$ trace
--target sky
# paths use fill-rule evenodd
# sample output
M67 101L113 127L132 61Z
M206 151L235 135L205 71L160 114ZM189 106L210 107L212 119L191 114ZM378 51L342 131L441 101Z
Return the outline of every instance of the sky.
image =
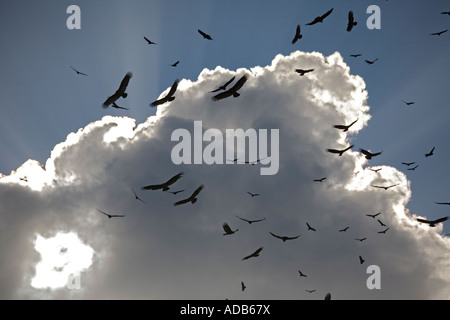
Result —
M450 228L447 221L432 227L415 219L435 220L449 215L449 207L435 202L449 202L448 102L445 96L449 77L450 34L430 35L450 27L449 4L445 1L317 1L130 1L43 1L6 1L0 14L1 78L0 157L0 299L257 299L318 300L330 292L333 299L450 299ZM246 164L251 147L227 151L228 130L253 132L258 140L257 150L268 149L257 164ZM229 88L245 74L247 78L237 96L213 102L211 91L235 77ZM129 109L102 108L102 103L117 90L126 73L133 72L124 97L116 103ZM179 80L174 100L153 108L150 103L166 95L175 80ZM141 189L148 185L161 184L182 171L182 176L166 191ZM372 17L371 4L379 7L380 29L370 29L366 22ZM73 14L67 7L78 5L80 30L66 27ZM188 197L201 185L196 203L173 204ZM352 10L358 25L346 32L348 11ZM322 23L306 24L332 8L332 12ZM369 160L360 152L360 148L382 153ZM341 156L326 151L354 146ZM297 24L304 37L292 44ZM224 236L223 222L237 232ZM347 132L333 127L355 122ZM285 242L272 235L299 237ZM211 35L212 41L201 37L198 28ZM260 256L242 260L261 247ZM301 77L295 69L314 69ZM264 220L250 224L238 218ZM396 185L386 190L374 186ZM380 288L369 288L372 279ZM379 267L373 275L369 266ZM147 44L143 36L157 43ZM239 158L235 165L229 155ZM434 155L424 157L434 147ZM173 134L182 131L184 139ZM416 162L409 167L401 162ZM379 59L371 65L364 61Z

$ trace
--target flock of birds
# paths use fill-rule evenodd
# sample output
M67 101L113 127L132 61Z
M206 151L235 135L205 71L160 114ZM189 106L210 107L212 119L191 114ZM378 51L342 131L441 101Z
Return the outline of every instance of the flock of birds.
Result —
M244 74L229 89L229 87L236 79L234 75L233 77L210 92L215 94L210 98L215 102L230 97L238 98L240 95L239 91L248 79L248 75ZM111 107L121 109L127 109L116 104L120 98L125 99L127 96L126 89L133 75L130 71L124 77L121 82L118 89L106 99L102 105L103 108ZM140 190L161 190L164 192L169 192L175 195L186 190L181 190L171 191L171 186L177 182L183 175L182 171L162 183L143 186ZM174 100L179 81L177 78L166 95L150 103L150 107L156 107ZM194 190L190 196L179 200L174 203L174 207L190 203L192 204L196 203L200 192L204 189L204 185L201 185ZM390 228L377 217L382 213L380 212L373 214L365 214L370 218L375 219L383 229L376 232L379 234L385 234ZM315 18L305 25L311 26L322 22L333 12L333 8L323 14ZM432 227L447 220L449 217L443 217L435 220L416 219L418 222L426 224ZM280 235L269 231L271 236L284 242L298 239L300 234L292 236ZM352 11L348 11L348 16L347 31L351 32L354 27L358 24ZM382 154L383 151L375 152L361 148L358 150L369 160ZM226 221L222 225L224 236L230 236L235 234L240 230L236 228L234 231ZM327 152L341 156L346 152L353 149L354 145L341 149L328 148ZM346 133L359 120L357 119L348 124L339 124L333 127ZM291 43L294 44L303 38L301 26L297 25ZM264 247L260 247L242 258L243 261L253 258L259 257ZM251 220L236 215L236 218L249 224L253 224L263 222L266 218L255 219ZM302 69L298 68L293 71L302 76L314 71L314 69ZM417 169L418 165L414 162L401 162L412 171ZM113 215L97 209L99 213L104 214L108 219L115 218L125 217L125 215ZM387 190L399 185L397 184L389 185L372 185L372 187ZM213 40L212 36L198 29L198 33L205 39L209 40ZM425 154L426 159L434 155L435 147L433 146L431 150ZM306 222L307 231L317 232L317 229ZM132 189L133 194L136 200L146 203L136 192ZM313 182L323 183L328 177L322 177L313 180ZM144 36L144 40L150 45L156 45L158 44ZM87 74L80 71L71 66L71 67L78 75L87 76ZM371 65L378 61L378 58L371 60L364 60L367 64ZM336 231L341 233L347 231L351 226L346 226ZM430 35L439 36L449 30L443 30ZM299 269L298 273L301 278L305 278L308 276ZM246 192L253 198L261 195L258 193ZM401 100L408 106L413 105L415 101L409 101ZM360 242L366 241L367 237L353 238ZM359 254L359 263L364 265L365 259ZM241 280L241 291L246 290L247 286ZM331 293L326 293L325 300L331 300ZM450 202L436 202L436 204L446 205L450 205ZM317 289L304 289L309 293L314 293ZM352 54L350 57L357 58L362 54ZM176 67L180 61L177 61L170 66ZM382 169L370 169L376 172ZM258 164L259 160L251 164L253 165ZM450 12L443 12L441 13L450 15ZM237 158L232 161L237 164Z

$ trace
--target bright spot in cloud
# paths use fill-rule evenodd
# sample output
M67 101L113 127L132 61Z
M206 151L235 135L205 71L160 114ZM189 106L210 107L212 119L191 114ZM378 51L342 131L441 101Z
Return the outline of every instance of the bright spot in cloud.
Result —
M47 239L37 234L35 244L35 248L41 255L41 260L36 266L35 275L30 284L35 288L41 289L48 288L55 289L65 287L71 278L86 270L91 266L94 250L89 246L83 243L75 233L58 233L53 237Z

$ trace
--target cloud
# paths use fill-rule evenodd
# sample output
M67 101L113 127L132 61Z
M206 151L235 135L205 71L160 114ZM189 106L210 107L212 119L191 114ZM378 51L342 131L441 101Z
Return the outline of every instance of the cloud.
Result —
M307 53L297 51L287 56L277 55L269 66L231 71L218 66L215 70L204 69L196 80L181 79L173 102L158 107L156 114L137 126L132 118L107 116L68 136L66 140L55 147L44 167L30 160L15 171L0 178L1 227L0 274L1 298L170 299L322 299L328 291L336 299L449 299L449 240L439 234L443 226L432 228L417 223L406 207L412 193L406 176L395 168L384 166L378 173L367 169L370 165L356 147L341 156L327 152L328 148L342 149L350 145L360 130L369 124L368 94L363 78L352 74L338 52L326 57L317 52ZM202 121L203 130L212 129L225 133L227 129L279 129L279 169L276 175L260 175L261 164L175 165L171 159L172 148L178 143L170 140L174 129L185 129L194 135L194 121ZM74 233L94 251L91 267L80 274L80 289L39 290L29 285L40 257L34 246L35 237L51 238L59 232ZM239 91L241 95L214 102L209 92L236 75L236 79L248 73L249 79ZM161 190L141 190L144 185L163 183L179 172L184 172L183 177L171 186L170 191L186 190L175 195ZM381 289L369 290L366 285L368 265L379 265L381 273ZM174 202L189 197L199 185L204 185L196 203L174 206ZM223 237L222 225L225 221L239 232ZM283 242L268 233L291 236L300 235L299 239ZM384 229L377 220L365 215L381 212L377 218L390 228L385 234L377 233ZM358 119L347 133L332 126L350 123ZM236 215L249 219L267 218L261 222L250 224L238 219ZM300 77L295 68L314 68L313 72ZM241 259L263 246L259 258ZM96 209L126 217L108 219ZM399 184L388 190L373 188L378 185ZM240 289L241 280L248 286L244 293ZM249 150L241 149L236 153L242 157ZM298 269L307 274L306 278L298 277ZM133 190L146 202L138 201L133 194ZM312 180L327 176L321 184ZM307 230L307 222L318 231ZM351 227L345 232L337 232L345 226ZM354 239L363 237L368 239L360 243ZM366 260L363 266L359 262L360 255ZM261 196L250 197L248 190ZM310 295L304 289L317 289Z

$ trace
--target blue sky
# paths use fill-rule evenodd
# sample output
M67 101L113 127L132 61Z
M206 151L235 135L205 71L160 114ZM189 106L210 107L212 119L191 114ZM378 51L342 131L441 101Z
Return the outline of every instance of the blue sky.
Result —
M447 95L449 76L450 32L435 37L429 34L446 29L450 26L450 16L440 13L450 10L448 1L340 1L233 1L204 1L196 0L134 1L79 1L72 3L58 1L6 1L0 14L2 59L0 59L1 85L0 150L0 172L7 176L30 158L44 165L56 145L64 141L69 134L100 120L105 115L133 118L140 125L157 111L148 104L153 101L177 79L196 81L204 69L214 70L218 66L230 70L268 66L278 54L287 56L296 51L320 53L327 57L338 51L352 74L363 78L368 92L367 104L371 118L363 129L349 138L356 151L361 148L384 152L368 162L372 166L391 166L406 174L413 196L406 206L411 213L433 219L448 215L448 207L433 203L450 201L450 177L448 139L450 132L447 122L450 117ZM122 78L129 71L134 72L127 91L129 96L118 104L130 110L102 109L102 102L116 90ZM71 3L81 8L81 30L69 30L66 26L67 8ZM381 10L381 29L369 30L366 25L368 5L377 4ZM333 12L323 23L311 26L304 24L332 8ZM353 10L358 24L350 33L346 31L347 12ZM298 23L302 29L303 38L295 44L291 44ZM415 162L420 166L414 171L410 171L400 162ZM196 30L201 29L212 36L212 41L204 40ZM436 146L435 155L426 159L423 155ZM145 36L158 44L149 46L144 40ZM444 223L442 234L450 233L450 228ZM89 75L77 75L70 66ZM363 61L380 59L370 66ZM416 102L407 107L401 100ZM169 65L177 60L181 61L176 68ZM363 55L357 58L349 57L357 52ZM173 171L166 171L163 176L170 176ZM278 107L276 103L272 107L275 114ZM163 166L154 170L165 172Z

